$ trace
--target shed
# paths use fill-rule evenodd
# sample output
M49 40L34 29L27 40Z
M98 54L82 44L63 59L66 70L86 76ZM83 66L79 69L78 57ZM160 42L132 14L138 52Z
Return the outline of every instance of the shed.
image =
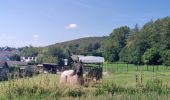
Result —
M37 68L38 73L43 73L43 64L39 64L38 63Z
M45 73L49 73L56 74L57 72L57 64L53 63L44 63L43 66L43 72Z
M83 62L81 63L92 64L103 64L104 62L104 57L92 56L81 56L80 55L79 60Z
M103 69L104 57L94 56L87 56L77 55L77 56L75 55L73 56L72 57L72 58L74 61L77 60L81 61L84 66L84 72L87 72L86 76L87 76L85 80L88 82L90 81L88 80L93 80L94 77L96 80L96 81L101 79L103 75Z
M32 77L33 75L36 71L36 66L28 65L30 66L21 66L19 70L19 73L23 76L27 76Z

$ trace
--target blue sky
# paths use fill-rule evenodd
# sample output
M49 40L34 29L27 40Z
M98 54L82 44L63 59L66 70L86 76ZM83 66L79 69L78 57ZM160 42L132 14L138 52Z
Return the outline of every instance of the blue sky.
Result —
M141 27L144 24L152 19L154 20L158 18L162 18L170 15L170 9L169 11L170 4L170 0L0 0L0 46L5 46L20 47L28 45L39 46L44 46L56 43L79 38L83 37L94 36L105 36L112 32L113 29L122 26L126 25L133 28L136 23Z

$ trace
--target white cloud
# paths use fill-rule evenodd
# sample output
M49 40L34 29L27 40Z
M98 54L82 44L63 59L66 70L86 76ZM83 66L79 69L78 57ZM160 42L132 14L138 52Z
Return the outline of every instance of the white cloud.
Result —
M71 24L69 24L69 25L64 28L66 29L73 29L78 27L77 24L73 23Z
M34 38L39 38L39 35L38 34L34 34L33 37Z

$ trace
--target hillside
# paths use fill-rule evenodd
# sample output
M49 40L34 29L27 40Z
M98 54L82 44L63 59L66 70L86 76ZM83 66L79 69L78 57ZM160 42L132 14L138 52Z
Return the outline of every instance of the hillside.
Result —
M52 46L61 46L66 47L72 45L79 45L81 47L86 47L90 44L100 43L102 45L107 38L108 37L84 37L86 38L81 38L77 39L64 42L53 44L55 45L49 45Z
M54 44L55 45L50 45L44 48L62 47L60 48L63 48L65 50L69 50L70 52L71 53L76 54L91 55L95 55L102 56L102 53L104 48L104 44L108 37L84 37L86 38L82 38L68 41Z

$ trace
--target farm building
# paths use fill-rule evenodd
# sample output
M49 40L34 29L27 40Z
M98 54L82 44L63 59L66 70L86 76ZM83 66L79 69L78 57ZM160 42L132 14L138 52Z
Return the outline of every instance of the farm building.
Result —
M8 63L10 73L15 75L19 75L19 77L30 76L34 75L33 74L34 72L35 74L36 70L35 66L30 65L29 66L27 62L15 61L7 61L7 65Z
M7 79L9 72L9 67L6 61L0 61L0 80L3 80Z
M36 66L30 65L26 66L20 66L19 73L23 75L21 76L27 76L32 77L35 72L36 74Z
M24 66L28 66L28 63L27 62L15 61L7 61L9 67L17 67Z
M43 70L43 64L38 64L37 67L37 71L40 73L44 73Z
M25 67L29 65L28 64L27 62L13 61L7 61L8 67L9 65L10 73L12 73L16 71L18 72L21 67Z
M73 60L74 61L78 60L81 61L84 67L84 69L83 67L85 74L86 72L87 77L91 78L91 79L95 78L96 80L100 80L102 78L103 74L103 67L102 69L104 61L104 57L92 56L88 56L78 55L74 55L71 57Z
M43 71L46 73L51 73L55 74L57 71L57 65L53 63L44 63L43 66Z

